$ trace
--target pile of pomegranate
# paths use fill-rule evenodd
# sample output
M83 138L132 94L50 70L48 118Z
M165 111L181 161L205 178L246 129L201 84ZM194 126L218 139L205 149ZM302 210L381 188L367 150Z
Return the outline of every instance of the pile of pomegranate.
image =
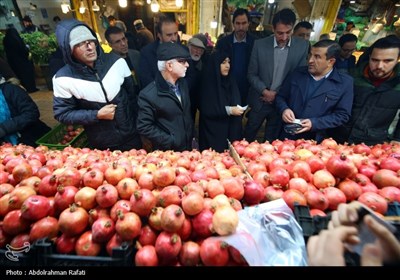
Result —
M69 144L72 140L74 140L76 136L77 136L84 130L83 127L79 126L75 128L73 125L67 125L62 132L63 133L62 138L61 138L59 143L57 144L65 145Z
M58 253L85 256L98 256L104 247L111 256L112 249L127 241L137 248L132 266L179 265L188 266L247 265L239 251L213 237L235 233L238 222L237 211L244 207L283 198L292 210L295 202L309 206L312 215L323 215L337 208L338 204L358 200L382 215L386 213L389 202L400 202L400 146L386 143L370 147L363 144L355 145L338 145L333 139L326 139L320 144L307 140L277 140L271 143L236 141L233 145L252 178L248 177L227 151L223 153L207 150L200 152L196 150L182 152L133 150L127 152L105 151L68 147L61 151L51 150L44 146L35 148L23 145L12 146L7 144L0 146L0 249L9 244L16 248L46 237L53 240Z

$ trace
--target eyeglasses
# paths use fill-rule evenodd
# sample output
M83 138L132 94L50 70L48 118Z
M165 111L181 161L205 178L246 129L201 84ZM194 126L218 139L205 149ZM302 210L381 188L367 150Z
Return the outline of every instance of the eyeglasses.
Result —
M76 45L80 50L84 51L84 50L88 49L89 45L91 46L89 47L93 47L92 48L96 46L96 41L94 40L87 40L85 41L84 41Z
M357 49L354 48L352 49L342 49L343 52L353 52Z
M177 62L183 65L185 65L188 61L185 59L176 59Z

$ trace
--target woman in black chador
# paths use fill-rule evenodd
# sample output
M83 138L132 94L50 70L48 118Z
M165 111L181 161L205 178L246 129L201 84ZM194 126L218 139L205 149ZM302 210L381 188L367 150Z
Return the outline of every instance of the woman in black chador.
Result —
M5 36L3 40L4 49L7 57L7 61L19 80L20 80L23 87L30 93L37 91L35 80L35 75L34 66L33 62L29 58L29 51L26 45L15 28L8 28L6 32Z
M199 124L199 146L200 150L211 148L218 152L222 152L228 148L227 140L228 138L231 142L242 138L242 116L244 108L236 106L241 103L241 99L237 84L230 72L230 57L225 53L217 51L212 53L204 70L202 80L200 98L200 105L199 109L200 113Z

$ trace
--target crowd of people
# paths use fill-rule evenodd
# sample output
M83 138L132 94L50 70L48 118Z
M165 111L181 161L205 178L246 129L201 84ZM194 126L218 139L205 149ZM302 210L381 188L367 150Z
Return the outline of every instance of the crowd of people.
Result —
M272 141L276 139L312 139L319 141L330 136L339 142L376 144L383 142L400 140L400 125L397 121L400 102L396 96L399 92L398 60L399 56L399 37L392 35L382 38L372 44L356 65L355 51L358 38L351 31L351 24L337 42L329 39L322 39L313 44L309 42L313 26L309 22L301 21L296 24L296 14L286 7L272 16L273 35L258 39L249 31L250 21L249 11L239 8L233 13L232 21L233 31L220 37L212 51L206 34L195 34L185 45L180 39L175 18L160 14L154 37L139 18L132 23L136 31L135 39L131 38L124 23L113 16L108 17L109 24L104 35L113 52L104 54L94 31L82 22L67 20L57 22L56 33L59 47L50 60L50 67L53 74L54 98L54 116L60 122L84 125L89 136L89 143L92 148L126 149L145 146L146 150L176 147L191 149L190 145L171 143L181 129L186 134L185 139L198 139L201 150L211 148L221 152L228 147L226 139L232 141L244 138L249 141L254 141L259 137L261 126L266 123L262 141ZM29 52L15 28L9 28L4 39L4 44L8 62L12 71L29 93L37 91ZM138 100L144 101L143 95L152 87L157 88L159 101L163 92L177 101L175 92L183 95L177 104L183 118L182 126L170 126L158 122L159 118L171 123L175 121L154 107L144 114L145 106L138 106ZM158 49L167 43L172 43L171 48L186 50L184 56L160 60ZM142 124L143 119L156 124L156 128L168 134L171 139L166 141L150 135L149 128ZM24 32L33 32L37 29L29 18L24 17ZM100 127L109 132L116 132L111 140L104 139ZM165 74L173 74L174 79L165 79ZM195 126L197 119L199 123L198 129L187 129ZM181 69L177 69L175 61L180 61ZM81 90L87 85L90 90Z
M105 32L105 37L112 51L104 54L94 31L83 22L73 19L58 21L56 31L59 56L53 79L53 107L55 119L64 124L78 124L84 126L90 148L127 151L133 149L185 151L192 149L197 137L200 150L211 149L222 152L228 148L227 140L234 141L244 138L253 142L264 121L266 123L262 141L280 139L313 139L319 142L331 136L340 143L364 143L371 145L389 141L400 142L400 125L397 121L400 104L399 72L400 40L395 36L383 37L371 45L362 61L357 64L352 54L356 48L357 37L349 32L340 37L338 42L325 38L313 44L309 42L312 26L307 21L296 24L296 14L290 9L281 9L272 17L273 35L258 39L249 32L249 12L239 8L232 14L233 32L220 38L210 54L207 35L197 34L184 45L178 36L178 26L174 19L165 15L160 16L154 38L141 19L133 21L138 37L132 42L136 49L131 49L125 24L114 17L108 17L110 25ZM27 57L29 52L16 30L10 27L7 31L4 41L8 64L2 61L2 77L0 87L0 138L2 142L21 143L35 146L35 140L51 129L38 119L40 111L27 93L36 91L36 84L20 71L32 71L33 66ZM338 211L333 213L329 228L310 238L307 246L310 265L344 265L345 244L359 242L357 229L354 225L358 218L356 209L361 205L339 205ZM391 233L368 215L362 220L377 238L378 242L364 247L360 262L365 265L379 265L400 261L400 244ZM25 32L35 32L35 27L31 21L24 21ZM195 120L199 118L199 130L195 130ZM297 124L296 129L286 129L290 124ZM16 80L21 86L12 83Z

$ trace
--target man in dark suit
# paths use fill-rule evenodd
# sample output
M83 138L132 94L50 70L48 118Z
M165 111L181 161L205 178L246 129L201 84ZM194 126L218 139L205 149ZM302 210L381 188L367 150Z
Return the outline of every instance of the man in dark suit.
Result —
M241 105L243 106L247 105L247 100L249 88L249 83L247 77L247 72L251 53L256 37L248 32L250 19L248 11L246 9L238 8L233 15L233 21L234 31L230 34L219 39L216 46L217 49L229 55L231 59L231 70L235 80L236 80L241 96Z
M254 141L258 131L265 119L267 119L263 140L273 141L279 137L281 126L281 119L274 105L275 96L286 76L296 68L300 66L305 66L307 62L309 43L303 39L292 36L293 29L296 19L294 12L289 9L283 9L274 15L272 23L275 35L255 41L252 52L247 76L251 86L248 101L251 111L247 114L248 118L244 133L244 137L249 141Z
M178 27L174 19L170 17L162 14L159 18L159 21L156 28L156 32L157 38L154 42L147 45L141 49L140 53L141 55L140 64L139 66L141 70L139 73L139 77L141 85L143 88L155 80L155 77L158 72L156 52L160 44L168 42L179 42L178 33Z

